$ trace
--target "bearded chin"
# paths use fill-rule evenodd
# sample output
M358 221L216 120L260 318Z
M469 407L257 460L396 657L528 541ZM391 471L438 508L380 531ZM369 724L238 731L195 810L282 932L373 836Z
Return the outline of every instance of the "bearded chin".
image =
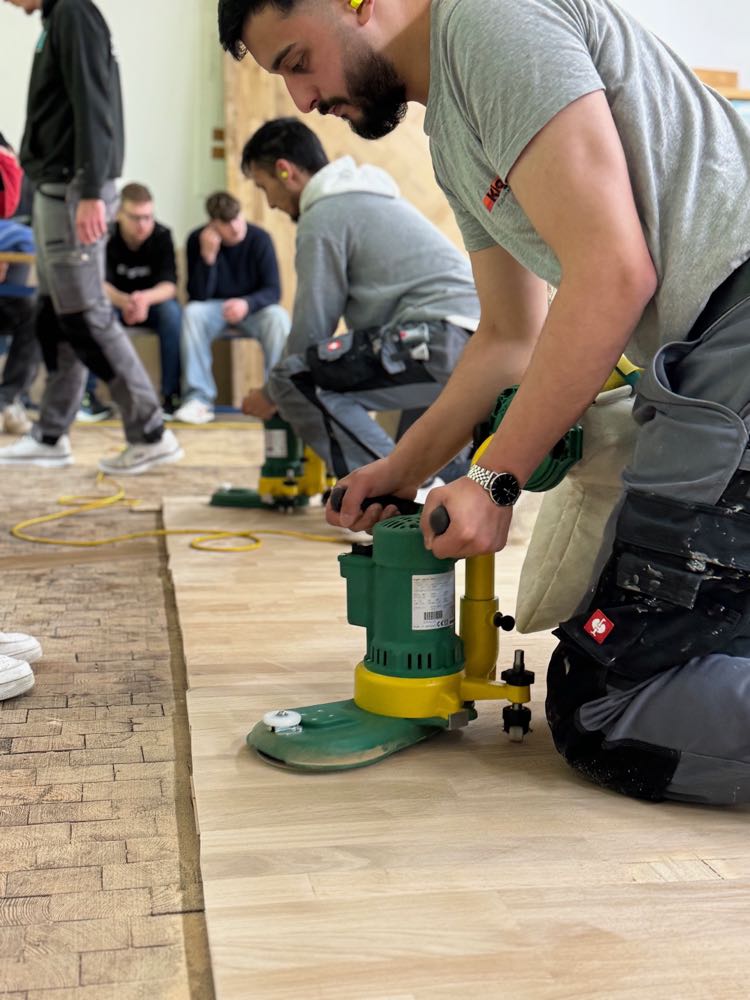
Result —
M359 120L350 122L353 131L362 138L370 140L381 138L394 130L403 119L407 112L406 89L391 62L382 56L369 51L354 71L351 67L348 76L348 83L353 103L360 111Z
M357 121L350 121L351 128L359 136L367 140L375 140L383 137L393 131L401 122L407 113L408 107L402 95L395 96L389 101L375 105L368 101L360 104L361 118Z

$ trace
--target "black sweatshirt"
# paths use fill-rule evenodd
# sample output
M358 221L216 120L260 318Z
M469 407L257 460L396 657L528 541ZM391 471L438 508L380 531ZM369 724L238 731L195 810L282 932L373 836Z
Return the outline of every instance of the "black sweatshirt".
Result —
M173 242L170 230L157 222L152 233L137 250L130 249L122 237L119 224L116 224L107 245L106 258L106 280L118 290L128 295L135 291L151 289L161 282L177 282L176 264Z
M247 300L251 314L269 305L278 303L280 298L280 282L276 254L269 234L259 227L248 223L246 238L236 246L221 246L216 261L212 267L208 267L201 256L199 239L201 228L192 232L187 240L188 295L191 300L204 301L214 299L242 298Z
M21 163L34 184L79 180L82 198L99 198L105 182L120 176L124 152L123 116L118 64L113 51L110 32L104 18L91 0L42 0L43 29L36 48L29 87L26 126L21 149Z

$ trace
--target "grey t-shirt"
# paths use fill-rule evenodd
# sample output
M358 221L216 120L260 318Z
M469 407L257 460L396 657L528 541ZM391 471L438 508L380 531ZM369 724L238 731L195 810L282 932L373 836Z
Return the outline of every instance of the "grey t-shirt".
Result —
M425 121L436 178L450 200L469 252L500 244L528 269L556 286L560 279L560 262L534 229L506 183L509 172L529 141L561 110L587 93L604 90L626 155L639 216L658 277L658 289L634 333L629 350L634 361L645 362L664 343L684 337L715 288L750 255L750 131L730 104L703 85L669 48L609 0L432 0L430 89Z

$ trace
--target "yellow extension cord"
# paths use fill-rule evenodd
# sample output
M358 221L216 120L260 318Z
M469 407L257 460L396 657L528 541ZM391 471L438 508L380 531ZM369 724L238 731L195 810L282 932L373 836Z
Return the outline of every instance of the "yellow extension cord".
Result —
M342 539L311 533L279 529L258 529L242 531L229 531L201 528L165 529L151 529L96 540L78 540L62 538L51 538L28 534L26 528L122 504L136 511L140 500L126 496L125 490L113 479L117 492L107 496L61 496L57 502L68 509L24 520L12 527L9 532L14 537L31 543L80 547L95 547L149 537L163 537L171 535L195 535L190 547L200 550L223 553L230 552L248 552L259 548L262 543L258 535L273 535L299 538L304 540L342 545ZM231 538L244 538L250 540L250 544L230 546L205 544ZM110 477L99 472L96 480L97 486Z
M122 504L137 512L137 505L142 502L136 498L127 497L125 491L117 481L99 471L96 480L97 487L108 478L116 485L117 492L108 496L63 496L58 499L58 504L69 509L28 519L18 523L10 529L10 534L20 540L37 544L57 545L86 548L151 537L165 537L171 535L197 535L190 544L193 549L222 553L248 552L258 549L262 543L258 535L271 535L292 537L310 541L341 545L346 543L340 538L283 529L262 529L242 531L225 531L218 529L153 529L129 533L102 539L82 540L44 537L25 533L26 528ZM241 422L214 422L193 429L207 430L226 429L254 429L258 424ZM235 546L205 544L230 538L245 538L250 540L250 544ZM97 422L96 427L121 427L119 420Z

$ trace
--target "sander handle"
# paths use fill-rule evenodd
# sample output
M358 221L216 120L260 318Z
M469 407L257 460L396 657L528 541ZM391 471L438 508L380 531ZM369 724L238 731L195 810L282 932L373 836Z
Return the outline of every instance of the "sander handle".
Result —
M429 523L436 537L443 534L450 528L450 517L446 507L443 504L434 509L430 515Z
M380 496L365 498L361 506L363 511L377 503L385 507L391 505L396 506L400 513L405 515L422 513L422 506L414 501L392 495ZM430 514L430 525L435 535L441 535L447 531L450 525L450 519L447 509L441 504ZM333 487L330 498L331 508L338 514L341 510L346 487Z
M422 506L411 500L392 495L385 495L365 498L360 508L364 510L378 503L384 507L391 505L396 506L400 514L408 515L421 513ZM331 506L334 512L339 513L341 510L346 487L333 487L330 499Z

